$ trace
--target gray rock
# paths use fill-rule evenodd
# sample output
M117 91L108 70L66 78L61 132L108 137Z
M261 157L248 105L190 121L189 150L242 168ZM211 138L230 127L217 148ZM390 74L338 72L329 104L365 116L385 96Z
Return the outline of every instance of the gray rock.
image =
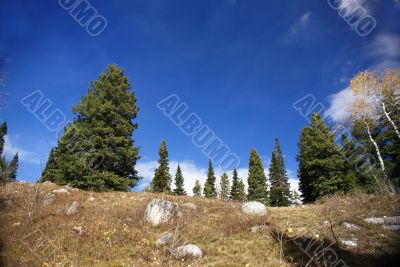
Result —
M181 205L183 206L182 207L194 210L197 210L197 206L193 203L185 203Z
M372 224L384 224L385 220L384 222L384 218L375 217L372 217L364 219L365 222Z
M82 227L78 226L80 227L75 226L74 228L73 226L73 231L78 234L81 235L83 234L83 230Z
M384 217L384 219L385 223L390 224L400 224L400 216L394 216L392 217Z
M259 231L268 228L264 225L259 225L255 226L251 228L250 229L251 232L254 233L258 232Z
M355 230L359 229L359 226L356 225L351 223L345 222L344 221L342 225L344 225L342 226L348 229L352 229Z
M145 220L149 222L154 226L156 226L160 224L168 222L177 212L177 207L179 206L175 203L168 201L157 199L153 199L153 200L149 202L145 211Z
M190 257L195 258L202 258L203 254L199 247L195 246L197 245L188 244L188 245L181 246L173 250L172 253L173 256L179 259Z
M4 200L3 201L3 205L8 208L12 207L13 203L11 199L6 199Z
M52 190L53 193L60 194L69 194L69 191L68 190L64 188L62 188L58 189Z
M386 230L400 230L400 225L382 225L382 228Z
M45 196L45 198L43 204L44 206L52 204L55 200L56 197L54 193L50 192Z
M340 243L344 246L350 248L356 248L358 245L357 239L348 240L344 239L340 239Z
M174 233L168 232L166 232L159 236L156 242L156 245L160 246L165 245L171 243L174 239Z
M13 223L12 226L13 227L17 227L21 225L21 223L19 222L15 222L17 223Z
M262 216L267 215L267 207L263 204L259 202L255 201L251 201L253 202L247 202L242 204L242 212L246 213L244 214L253 215Z
M79 208L78 202L74 201L71 206L67 209L67 215L72 215L77 213L78 211L78 206Z
M41 184L43 185L47 185L45 186L50 185L55 185L55 184L49 181L46 181Z

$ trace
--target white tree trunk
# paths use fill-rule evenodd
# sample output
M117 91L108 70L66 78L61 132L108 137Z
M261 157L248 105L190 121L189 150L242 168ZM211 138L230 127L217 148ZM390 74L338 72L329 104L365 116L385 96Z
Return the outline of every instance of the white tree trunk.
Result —
M400 133L397 127L394 122L390 117L387 111L386 112L386 107L383 101L382 102L382 108L385 116L392 125L396 133L400 140Z
M369 124L365 121L365 118L363 118L363 121L366 126L367 130L368 136L370 140L374 146L376 152L380 165L381 169L383 173L385 183L388 185L388 188L390 192L394 192L394 189L390 181L387 176L385 166L378 146L374 139L372 137Z

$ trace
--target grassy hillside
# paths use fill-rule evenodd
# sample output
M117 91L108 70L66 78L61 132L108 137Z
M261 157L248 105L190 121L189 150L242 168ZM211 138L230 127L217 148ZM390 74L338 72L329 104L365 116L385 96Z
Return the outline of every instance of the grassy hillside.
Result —
M388 196L371 196L362 194L345 198L333 197L316 204L285 208L269 208L269 214L265 217L250 217L242 214L239 203L188 197L177 197L144 193L94 193L68 188L68 193L58 193L50 205L42 205L47 195L51 190L63 188L54 185L11 183L0 187L1 215L0 213L1 251L0 265L9 266L306 266L327 266L333 266L327 262L337 262L341 260L349 266L387 266L399 260L400 240L398 231L382 229L381 225L368 224L362 220L367 217L400 215L398 195ZM198 210L191 210L180 207L181 216L166 224L155 228L142 220L147 203L154 198L167 199L181 204L191 202L196 204ZM182 260L173 259L169 250L187 242L196 245L205 253L201 260L186 259ZM155 246L155 242L160 234L173 230L179 235L172 244L162 247ZM66 209L76 200L80 206L76 214L66 215ZM357 247L350 248L340 244L342 239L350 240L357 237ZM348 229L342 225L344 221L358 225L360 229ZM83 234L73 230L74 227L82 227ZM255 232L249 231L253 226L262 226ZM338 266L345 266L341 262Z

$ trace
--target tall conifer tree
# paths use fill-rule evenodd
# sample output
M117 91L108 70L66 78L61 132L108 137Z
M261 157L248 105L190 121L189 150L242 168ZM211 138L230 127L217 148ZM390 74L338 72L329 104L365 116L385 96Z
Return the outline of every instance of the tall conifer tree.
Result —
M49 180L61 184L66 184L83 189L99 191L118 190L127 191L134 186L140 178L135 169L136 162L139 158L139 147L135 146L132 136L138 125L132 121L137 117L138 109L135 95L131 90L131 86L122 69L115 65L109 65L105 73L100 74L98 80L91 82L87 94L73 110L75 117L74 121L67 126L64 133L53 152L42 176L41 181Z
M196 196L201 196L202 188L200 183L199 180L196 180L195 185L192 190L193 190L193 195Z
M187 194L184 188L184 180L181 169L179 165L178 163L178 165L175 177L175 189L173 190L174 194L179 196L186 195L188 195Z
M259 156L254 148L252 148L250 153L249 164L248 187L248 194L247 198L251 201L258 201L265 204L268 204L267 180L264 170L263 164Z
M232 183L230 194L230 198L233 200L239 200L239 183L240 183L238 175L236 168L235 168L233 172Z
M290 192L290 187L286 171L283 157L279 142L277 138L275 140L275 147L272 153L272 157L270 166L269 170L270 188L270 202L271 206L276 206L274 207L283 206L289 206Z
M299 164L298 176L300 180L299 186L304 202L312 202L326 195L338 192L347 192L351 187L351 182L345 174L345 163L340 148L335 141L335 137L319 114L313 113L310 124L302 130L299 142L299 154L297 157Z
M171 176L169 172L169 168L168 153L166 144L165 140L162 140L159 150L159 161L158 159L159 167L155 170L155 174L151 184L151 188L153 192L163 192L170 193L171 191Z
M225 173L221 176L220 185L220 191L219 195L221 199L227 199L229 198L230 188L229 179L227 174Z
M215 187L216 177L215 177L213 168L211 160L209 160L209 164L207 177L206 181L204 185L204 193L205 197L210 198L215 198L217 195L216 189Z

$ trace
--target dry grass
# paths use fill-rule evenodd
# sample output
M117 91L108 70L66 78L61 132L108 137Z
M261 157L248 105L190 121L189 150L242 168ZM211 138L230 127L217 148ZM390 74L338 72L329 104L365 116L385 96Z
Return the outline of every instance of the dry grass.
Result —
M240 203L189 197L178 197L145 193L94 193L82 191L72 191L68 194L58 194L52 205L44 206L43 201L48 192L59 187L52 185L35 185L13 183L0 187L1 214L0 219L1 241L0 254L0 265L11 266L212 266L292 266L306 265L309 260L291 240L301 237L327 244L334 244L335 240L332 230L338 238L359 238L359 247L354 250L345 249L335 244L335 251L351 266L378 266L370 259L378 259L387 255L397 255L399 237L394 232L382 230L379 226L364 224L362 219L370 216L399 215L398 196L372 196L361 194L349 197L331 197L318 204L287 208L270 208L268 217L246 217L240 211ZM193 202L199 207L196 211L180 208L183 215L160 227L153 227L143 221L144 210L148 202L155 197L174 201L178 203ZM177 246L188 243L195 244L202 249L204 256L201 260L177 260L171 257L170 250ZM167 231L175 231L178 235L172 244L164 247L156 247L155 241L159 235ZM79 202L79 213L67 216L65 211L73 201ZM344 221L361 225L361 229L356 231L346 229L341 226ZM254 234L248 230L255 225L263 225L264 229ZM84 232L81 236L72 230L74 226L81 226ZM324 222L328 220L332 220L332 228ZM91 196L95 197L95 201L86 201ZM12 226L17 222L21 222L20 226ZM10 199L11 205L7 204Z

